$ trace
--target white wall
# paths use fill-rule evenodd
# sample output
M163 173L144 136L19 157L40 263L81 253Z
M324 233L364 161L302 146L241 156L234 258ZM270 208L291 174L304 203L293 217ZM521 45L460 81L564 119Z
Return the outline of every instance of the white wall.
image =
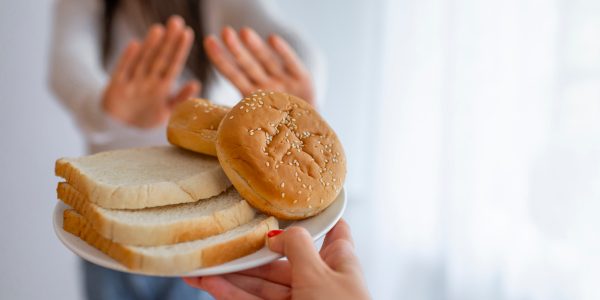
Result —
M49 41L51 1L0 1L0 113L0 135L2 139L0 151L0 190L4 199L0 203L0 271L0 299L79 299L78 288L77 260L57 239L52 231L51 215L55 202L55 185L58 180L53 174L54 161L61 156L75 156L83 153L82 143L70 119L48 92L45 83L47 47ZM350 164L349 183L352 204L348 216L358 235L369 228L361 225L368 217L357 213L365 202L363 198L366 182L363 175L369 167L365 160L370 140L369 120L360 116L369 116L370 81L375 80L371 73L373 45L376 38L374 14L376 7L364 1L298 1L287 0L278 2L286 18L300 26L320 45L328 61L329 78L328 91L324 114L338 131L345 145Z
M52 229L51 213L56 201L54 191L57 180L52 173L55 159L61 156L76 155L82 153L82 145L68 117L53 100L46 87L45 80L46 51L50 26L49 11L50 1L1 1L0 6L0 97L1 104L0 135L2 142L0 161L0 190L3 198L0 202L0 237L1 243L0 270L0 299L77 299L76 258L60 244Z

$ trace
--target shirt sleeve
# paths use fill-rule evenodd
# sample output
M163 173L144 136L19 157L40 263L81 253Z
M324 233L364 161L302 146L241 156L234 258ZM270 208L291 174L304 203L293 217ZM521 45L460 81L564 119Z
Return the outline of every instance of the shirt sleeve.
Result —
M54 7L53 30L51 42L48 81L50 88L57 98L71 113L90 144L104 144L111 143L115 136L128 131L133 132L137 130L114 119L104 112L101 106L102 94L109 78L101 62L101 24L103 8L101 1L89 0L57 0Z
M325 94L326 72L325 60L315 44L308 39L306 35L296 28L292 28L282 20L282 14L275 5L274 1L260 0L248 0L244 1L232 0L208 0L206 4L208 23L208 32L214 34L218 34L223 27L228 25L238 29L247 26L252 28L258 32L261 36L266 37L270 34L275 33L283 37L294 49L309 71L311 76L315 91L315 97L317 106L321 106Z

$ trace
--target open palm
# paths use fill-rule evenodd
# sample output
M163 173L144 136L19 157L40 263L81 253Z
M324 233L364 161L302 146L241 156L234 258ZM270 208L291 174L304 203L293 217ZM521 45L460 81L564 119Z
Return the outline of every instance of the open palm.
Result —
M175 103L182 101L198 93L200 88L200 83L193 81L186 83L178 92L173 95L172 90L174 82L180 74L187 59L193 40L193 31L185 26L183 20L179 17L171 17L166 29L161 25L152 25L143 43L132 41L121 56L103 96L103 108L110 115L118 120L137 127L144 128L154 127L163 123L167 120L172 108Z
M253 30L249 28L244 28L237 32L232 27L225 27L222 31L221 36L222 44L216 36L208 36L204 41L207 54L217 69L239 90L242 95L248 95L258 89L272 90L293 94L314 105L314 94L313 87L309 73L290 45L283 39L277 35L273 34L265 41Z

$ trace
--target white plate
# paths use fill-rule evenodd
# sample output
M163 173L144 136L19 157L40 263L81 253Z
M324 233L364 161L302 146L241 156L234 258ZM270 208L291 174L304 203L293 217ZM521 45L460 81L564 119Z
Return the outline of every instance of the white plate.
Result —
M129 273L144 274L144 273L128 269L107 255L89 245L78 237L71 234L63 230L63 211L69 207L58 201L53 214L53 219L54 229L58 237L64 245L77 255L88 261L106 268ZM197 269L191 272L165 276L172 277L204 276L230 273L252 268L266 264L281 258L280 254L274 253L265 247L254 253L220 265L211 267ZM306 228L315 241L324 236L336 223L341 218L346 206L346 196L343 188L336 199L328 208L318 215L301 221L291 222L280 222L280 227L285 228L292 225L299 226Z

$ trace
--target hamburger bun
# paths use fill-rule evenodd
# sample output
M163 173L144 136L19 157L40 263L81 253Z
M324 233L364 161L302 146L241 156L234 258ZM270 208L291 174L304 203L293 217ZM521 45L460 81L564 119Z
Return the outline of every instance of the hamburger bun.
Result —
M216 147L218 159L227 176L238 191L252 206L265 213L284 219L292 220L306 218L317 214L327 207L335 200L343 185L346 173L346 160L342 146L336 134L314 108L302 99L285 93L261 91L260 90L243 99L226 114L218 128Z
M217 129L222 119L229 110L229 108L225 106L216 105L205 99L196 98L187 100L176 105L170 118L167 129L167 139L173 145L196 152L209 155L216 156L215 142Z

